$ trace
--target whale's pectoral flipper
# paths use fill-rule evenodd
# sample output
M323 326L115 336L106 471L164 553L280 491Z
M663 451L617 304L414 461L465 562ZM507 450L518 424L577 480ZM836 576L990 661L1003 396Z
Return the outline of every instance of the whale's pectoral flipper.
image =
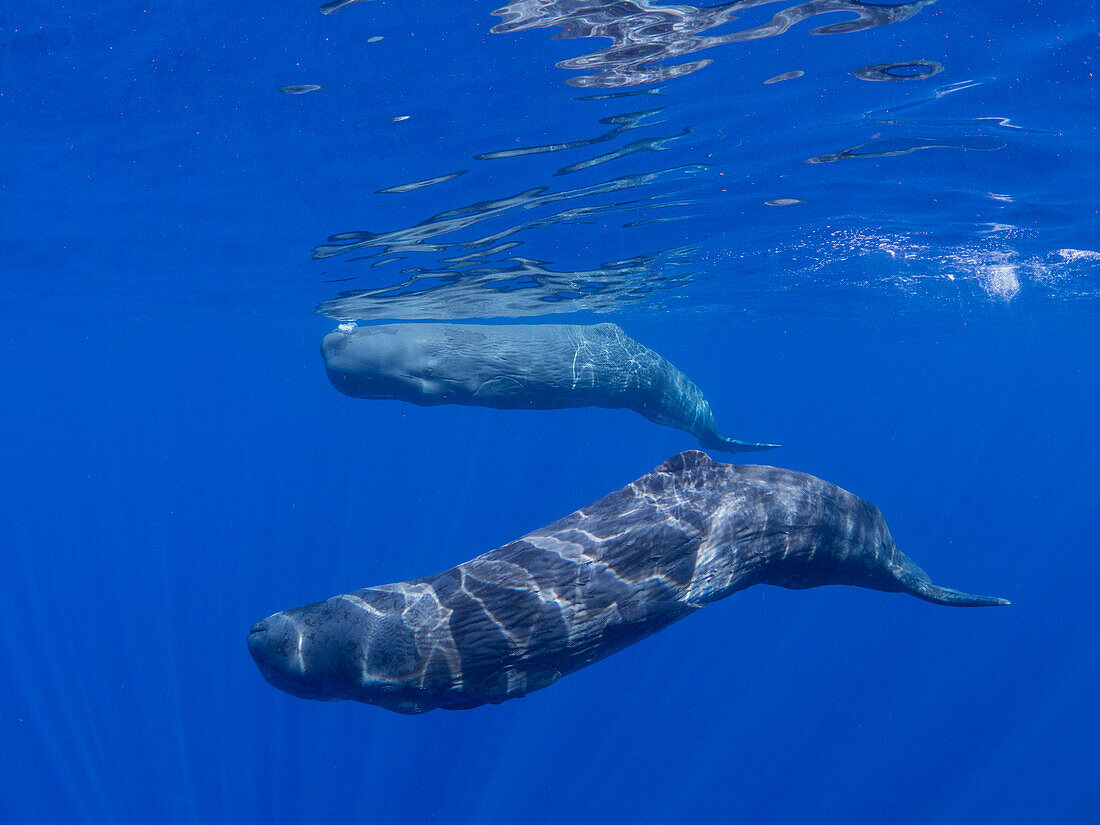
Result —
M952 606L996 606L1009 605L1010 601L1002 598L974 595L957 590L934 585L924 571L916 568L919 573L903 569L895 570L895 576L904 591L921 599L937 604Z

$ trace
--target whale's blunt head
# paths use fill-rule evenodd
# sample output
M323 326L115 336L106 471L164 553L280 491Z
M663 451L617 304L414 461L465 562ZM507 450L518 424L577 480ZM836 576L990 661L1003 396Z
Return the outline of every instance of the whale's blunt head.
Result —
M424 396L431 396L435 388L432 356L412 325L391 325L358 327L354 324L341 324L337 329L325 336L321 345L321 352L329 379L335 388L344 394L359 398L386 399L401 399L423 404Z
M277 613L253 625L247 639L249 651L265 679L277 688L302 698L325 699L308 681L304 659L305 633L287 614Z
M300 698L323 700L345 698L347 691L357 680L354 651L340 645L324 627L319 625L310 614L311 607L274 614L252 626L247 639L249 651L265 679L277 688Z
M375 591L357 591L360 595L348 594L273 615L253 625L247 639L249 651L265 679L275 687L297 697L317 700L350 699L377 705L403 713L417 713L438 706L425 698L419 677L425 668L413 632L405 626L400 607L391 609L402 597Z

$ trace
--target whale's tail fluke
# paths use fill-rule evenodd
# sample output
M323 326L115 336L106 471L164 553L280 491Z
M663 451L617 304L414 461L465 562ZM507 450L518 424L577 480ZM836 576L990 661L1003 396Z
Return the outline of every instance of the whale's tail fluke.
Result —
M937 604L955 606L994 606L1009 605L1010 601L999 597L981 596L966 593L957 590L934 585L926 574L918 567L911 565L916 570L903 568L895 569L894 574L903 591L922 599Z
M750 442L725 438L718 435L700 438L701 445L705 448L729 453L742 452L763 451L775 449L782 446L778 444Z

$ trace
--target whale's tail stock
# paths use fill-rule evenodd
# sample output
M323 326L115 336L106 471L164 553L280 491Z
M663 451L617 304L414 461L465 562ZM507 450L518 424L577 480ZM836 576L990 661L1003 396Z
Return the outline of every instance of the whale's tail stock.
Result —
M907 559L910 563L894 569L893 573L902 591L908 593L926 601L941 605L969 607L974 606L1001 606L1010 604L1009 600L997 597L973 595L957 590L934 585L929 576L919 567Z
M698 438L704 448L718 451L734 453L772 450L781 446L780 444L751 442L725 438L715 434Z

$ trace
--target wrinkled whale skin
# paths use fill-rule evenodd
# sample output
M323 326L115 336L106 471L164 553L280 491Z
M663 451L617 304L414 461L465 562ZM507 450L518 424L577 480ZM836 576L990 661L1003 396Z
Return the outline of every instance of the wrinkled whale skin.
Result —
M593 406L632 409L653 422L690 432L708 449L731 452L771 449L778 445L738 441L720 436L710 405L698 387L660 355L629 337L616 324L578 325L492 325L411 323L363 326L345 324L322 339L321 351L330 381L340 392L357 398L401 400L424 406L458 404L508 410L546 410Z
M773 467L720 464L694 450L673 457L642 478L540 530L434 576L368 588L276 614L254 625L247 640L253 657L269 683L296 696L320 700L353 699L411 715L436 708L461 709L517 698L605 657L734 592L761 583L797 588L842 584L912 594L931 602L960 605L1008 604L1002 599L969 595L937 586L896 546L877 507L814 476Z

